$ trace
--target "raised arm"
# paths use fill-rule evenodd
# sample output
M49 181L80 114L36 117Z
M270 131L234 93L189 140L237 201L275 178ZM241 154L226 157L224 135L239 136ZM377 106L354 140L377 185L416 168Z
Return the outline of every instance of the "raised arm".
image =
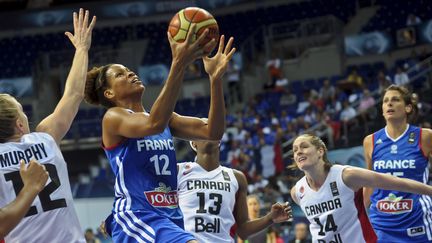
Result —
M43 166L32 160L27 167L22 160L20 163L20 174L23 181L24 186L14 201L9 204L3 208L0 209L0 239L4 238L21 220L25 215L28 211L32 203L39 192L43 189L48 178L48 173Z
M368 136L364 138L363 144L364 152L364 160L365 158L366 167L368 170L372 170L372 160L371 155L372 157L373 141L373 137L372 135L368 135ZM368 208L370 204L370 198L373 192L374 188L366 187L363 190L363 196L364 204L365 208Z
M174 136L189 140L196 140L200 139L209 140L220 140L222 137L225 130L225 105L223 91L223 85L222 78L227 68L229 62L235 52L236 48L231 48L234 40L231 36L225 48L225 37L222 35L220 39L217 53L212 58L206 57L203 58L205 69L209 76L210 82L210 106L207 124L195 118L183 116L176 114L173 115L170 121L170 127Z
M344 169L342 177L346 185L355 191L356 191L362 187L380 188L386 190L392 190L406 192L416 194L432 195L432 187L423 183L414 180L403 178L396 177L388 174L380 173L360 168L353 167L349 167Z
M265 216L255 220L250 221L248 220L247 199L247 182L246 178L243 173L238 171L234 170L237 181L238 181L239 187L237 194L234 212L235 217L237 226L237 234L242 240L246 240L249 236L258 232L266 228L274 223L279 223L287 220L292 217L291 212L291 208L288 203L283 205L279 203L273 204L270 212Z
M88 66L88 53L91 43L91 37L93 28L96 22L96 17L94 16L90 24L88 24L89 12L82 9L80 9L78 17L76 12L73 13L74 33L66 32L65 34L70 40L76 49L71 68L66 81L65 90L63 95L52 114L47 117L37 126L36 131L39 131L49 133L55 140L59 144L61 140L65 135L69 129L78 111L80 104L84 97L84 91Z
M209 30L207 30L194 42L192 42L194 30L197 26L193 24L184 43L179 43L172 39L171 35L167 31L167 35L170 43L172 54L172 61L170 71L166 81L159 95L155 101L149 114L137 113L129 113L123 109L115 107L108 110L104 117L103 121L104 131L110 132L110 136L126 137L130 138L141 137L161 133L168 124L172 116L175 105L181 89L185 70L188 65L198 58L204 56L204 49L214 44L214 40L210 41L204 46L199 45L206 36Z

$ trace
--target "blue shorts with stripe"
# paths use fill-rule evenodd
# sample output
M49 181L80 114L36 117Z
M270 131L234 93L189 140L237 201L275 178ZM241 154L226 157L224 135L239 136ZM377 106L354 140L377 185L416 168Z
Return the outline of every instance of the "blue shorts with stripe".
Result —
M174 242L185 243L191 240L195 240L193 235L184 231L183 220L184 219L174 220L161 216L154 212L148 211L140 211L136 212L128 211L123 212L117 212L107 219L111 221L111 223L106 221L107 228L111 231L113 242L120 243L127 243L138 242L146 243L150 242L163 243L170 243Z

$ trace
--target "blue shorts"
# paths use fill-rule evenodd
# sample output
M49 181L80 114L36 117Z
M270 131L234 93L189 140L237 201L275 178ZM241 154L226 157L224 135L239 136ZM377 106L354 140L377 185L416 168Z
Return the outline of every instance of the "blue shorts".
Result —
M134 212L128 211L126 212L121 212L113 214L107 218L106 225L109 227L106 227L108 232L111 230L113 242L120 243L145 242L168 243L178 242L181 243L185 243L191 240L195 240L195 237L191 234L184 231L183 226L183 219L175 220L164 217L152 212L142 212L144 211ZM107 222L111 220L111 223Z

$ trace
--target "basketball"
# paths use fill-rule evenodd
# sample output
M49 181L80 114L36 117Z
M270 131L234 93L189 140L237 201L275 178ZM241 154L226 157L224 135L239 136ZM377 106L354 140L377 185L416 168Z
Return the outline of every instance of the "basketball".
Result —
M174 17L170 20L168 31L175 41L179 42L183 42L186 38L192 23L196 23L197 25L196 30L193 36L193 42L203 33L205 29L209 29L209 32L205 39L203 40L202 45L204 45L210 41L211 39L215 39L217 43L219 36L219 30L218 25L216 21L212 15L207 11L203 9L195 7L188 7L177 12ZM208 48L210 49L205 51L209 53L214 49Z

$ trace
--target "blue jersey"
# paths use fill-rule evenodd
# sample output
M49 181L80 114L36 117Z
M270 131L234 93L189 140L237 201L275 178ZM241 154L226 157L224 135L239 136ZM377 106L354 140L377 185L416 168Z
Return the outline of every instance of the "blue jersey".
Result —
M428 196L387 190L375 189L371 197L371 203L369 216L372 224L377 234L379 242L427 242L432 241L432 199ZM373 170L378 172L391 174L399 177L412 179L423 183L427 183L429 175L429 166L427 157L425 157L421 149L421 128L408 125L406 131L396 139L391 139L384 128L373 134L373 143L372 162Z
M175 239L179 240L185 238L184 242L194 238L189 234L184 234L183 227L183 217L178 204L177 187L177 172L175 152L172 136L167 126L162 133L145 137L125 140L118 145L104 149L116 176L115 187L115 198L112 223L113 233L113 239L117 242L169 242Z

